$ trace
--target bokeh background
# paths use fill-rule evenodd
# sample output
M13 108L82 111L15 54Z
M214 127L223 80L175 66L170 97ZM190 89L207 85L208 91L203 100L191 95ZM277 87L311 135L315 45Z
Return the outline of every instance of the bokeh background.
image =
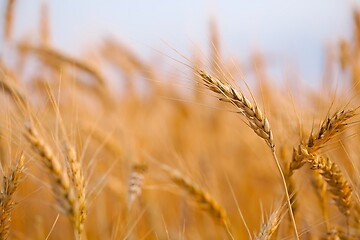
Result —
M276 81L282 80L287 68L296 71L299 78L312 85L317 85L322 77L326 49L335 47L340 39L352 36L352 14L354 7L360 5L360 1L356 0L349 1L321 0L315 2L310 0L300 1L277 0L273 1L234 1L230 0L218 1L213 0L183 1L105 1L85 0L73 1L69 0L57 1L36 0L32 1L21 0L17 2L16 7L18 14L15 24L14 35L19 38L31 35L38 30L38 24L42 3L47 2L50 18L51 40L53 45L57 48L68 53L78 55L95 45L101 43L105 37L114 37L125 43L140 56L148 59L155 58L159 51L167 55L173 54L168 45L187 55L192 52L194 48L202 46L202 51L207 52L209 33L209 21L215 21L217 26L221 44L221 51L225 56L246 61L255 52L260 52L266 57L269 72ZM0 7L4 10L6 1L2 1ZM0 48L3 54L5 48ZM247 68L243 66L245 73Z

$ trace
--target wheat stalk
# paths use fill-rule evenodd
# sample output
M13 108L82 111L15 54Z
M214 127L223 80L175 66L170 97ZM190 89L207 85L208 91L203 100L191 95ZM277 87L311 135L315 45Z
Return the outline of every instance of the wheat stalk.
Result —
M49 28L50 22L48 2L43 2L41 8L40 27L40 38L42 45L49 45L50 39L50 26Z
M28 101L24 93L16 83L13 79L13 82L12 80L5 72L7 71L0 68L0 86L2 89L4 91L9 94L12 98L18 105L20 112L24 109L21 108L28 107Z
M4 24L5 22L4 31L4 36L6 41L9 41L11 37L13 25L14 17L14 10L16 1L14 0L8 0L7 2L5 15L5 19Z
M108 150L112 155L116 157L124 155L123 150L121 147L121 145L117 139L110 133L100 127L95 125L91 125L90 123L84 121L80 124L81 130L85 132L87 134L95 141L104 145L104 148Z

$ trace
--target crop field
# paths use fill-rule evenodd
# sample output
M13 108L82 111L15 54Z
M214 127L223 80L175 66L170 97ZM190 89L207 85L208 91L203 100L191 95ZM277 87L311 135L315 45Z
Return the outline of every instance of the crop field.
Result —
M0 239L223 239L360 239L360 128L359 124L360 88L360 11L353 9L351 37L338 40L338 45L324 53L326 59L321 82L318 87L311 87L295 78L286 84L274 83L268 75L266 58L258 52L248 61L254 65L252 82L242 73L242 65L220 53L220 38L215 21L210 21L208 45L188 56L170 46L167 53L162 53L159 61L149 61L139 56L127 45L117 40L104 36L104 41L92 47L83 56L64 52L52 46L50 15L44 3L35 38L14 38L15 22L19 16L15 8L19 2L15 0L6 0L1 14L2 48L6 53L0 57ZM166 63L174 68L163 69Z

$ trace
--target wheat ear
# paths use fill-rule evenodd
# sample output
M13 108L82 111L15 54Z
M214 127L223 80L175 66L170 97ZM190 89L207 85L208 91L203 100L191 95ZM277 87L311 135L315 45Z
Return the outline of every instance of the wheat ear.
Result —
M306 142L301 142L298 148L293 150L293 157L292 161L290 165L290 174L297 169L301 168L306 162L307 158L314 158L313 155L317 153L317 151L321 149L326 143L338 134L343 131L348 124L348 120L356 115L355 110L349 109L351 110L345 110L339 111L325 119L320 126L319 130L315 134L311 134Z
M83 230L83 226L86 219L86 199L85 182L79 161L78 160L75 151L69 143L65 144L65 152L68 162L68 166L69 174L64 170L58 158L56 157L51 148L44 140L38 132L35 126L30 122L25 123L25 130L24 135L29 142L35 152L39 155L47 169L49 170L49 176L52 184L52 188L60 207L69 218L74 227L77 239L81 238L81 234ZM21 113L26 112L31 106L26 97L16 85L4 74L0 73L0 85L16 102Z
M8 175L4 175L3 180L3 184L1 189L0 198L0 239L6 239L8 238L11 220L11 212L16 203L14 202L13 197L14 194L17 189L22 177L24 170L24 156L25 155L21 154L15 166L10 171Z
M208 193L201 188L195 183L186 176L181 173L180 171L173 169L165 165L161 165L162 169L169 174L172 181L177 185L186 191L190 196L194 198L201 208L205 211L214 219L221 222L225 229L228 235L229 239L233 239L230 221L228 217L224 208Z
M319 131L315 134L310 134L307 144L310 153L315 152L320 149L323 145L331 139L337 134L343 131L348 124L347 121L356 115L355 110L351 109L349 110L344 110L336 112L335 114L330 117L327 118L321 125Z
M94 78L100 86L106 88L106 83L105 79L101 73L94 67L84 62L74 58L66 55L57 51L56 50L46 46L38 47L33 46L26 44L19 44L19 49L23 51L30 51L42 56L57 60L62 63L68 64L77 68L89 74L94 77Z
M75 221L75 228L76 232L80 237L83 231L84 225L87 216L86 193L85 178L84 178L80 163L75 150L71 145L65 143L65 154L67 159L68 165L68 169L70 178L73 185L76 196L76 204L77 202Z
M291 202L284 173L278 160L275 151L275 146L273 142L273 134L271 130L269 122L265 116L258 107L256 103L252 104L244 95L233 88L230 84L222 82L222 81L208 74L202 70L197 70L198 73L203 81L204 85L210 90L223 96L220 100L224 101L229 102L237 108L240 112L248 121L250 127L260 138L264 139L267 144L270 148L274 159L281 177L285 193L286 193L287 201L289 210L295 233L297 239L299 239L299 235L297 230L296 223L292 209Z
M147 165L139 163L137 163L132 166L132 168L128 182L128 208L130 208L136 199L141 195L143 182L144 176L144 174L147 170Z
M278 228L282 219L283 219L285 212L283 206L281 206L274 211L273 211L266 221L265 221L263 217L262 221L262 225L260 229L260 232L256 235L255 240L270 240L272 236Z
M329 231L330 230L329 215L328 211L326 195L327 193L327 184L320 174L319 170L315 170L314 168L313 174L313 178L312 183L316 191L316 194L318 198L321 210L327 230Z
M324 179L328 184L333 195L335 195L335 200L341 213L348 217L350 213L352 191L349 184L336 164L327 158L320 157L316 153L330 140L345 129L348 124L348 120L356 115L355 110L343 110L337 112L331 116L327 117L321 124L319 130L313 134L311 134L306 142L302 142L298 147L299 148L293 150L293 158L289 168L290 175L292 175L294 171L300 168L306 163L310 164L312 170L318 170Z
M71 188L70 181L69 177L67 173L63 168L60 162L56 157L53 152L50 146L46 144L33 125L29 121L25 127L26 129L25 136L31 145L33 149L39 156L42 160L46 168L48 169L53 191L58 202L60 207L69 218L73 225L75 223L75 206L74 208L75 201L73 189Z
M223 95L225 98L220 99L223 101L226 101L231 103L241 111L239 112L247 118L249 125L257 135L266 141L270 148L274 148L273 139L273 135L271 130L270 125L267 119L262 113L255 103L254 105L241 93L239 92L230 85L225 83L218 79L213 77L202 70L199 70L198 73L202 79L206 87L212 91L219 94Z
M340 212L346 216L350 215L351 202L352 194L352 190L349 184L345 178L337 165L328 158L318 157L309 160L312 170L318 170L320 174L324 179L327 183L330 189L330 191L335 197L334 199L338 207Z

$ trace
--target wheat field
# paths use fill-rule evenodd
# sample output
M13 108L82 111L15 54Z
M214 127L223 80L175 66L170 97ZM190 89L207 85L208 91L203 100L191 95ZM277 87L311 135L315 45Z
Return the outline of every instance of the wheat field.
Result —
M360 142L358 109L360 103L360 12L354 9L352 38L338 40L338 45L326 53L327 58L322 86L314 89L295 79L290 86L275 84L268 78L265 58L257 52L250 61L256 62L255 82L248 83L241 73L241 66L220 54L220 38L213 21L209 26L209 55L197 52L188 57L175 50L176 58L161 56L175 66L170 75L159 63L146 61L132 52L129 46L108 37L99 45L94 46L82 57L65 53L53 47L51 41L50 16L45 3L41 13L36 41L30 41L26 38L16 39L13 34L17 17L16 0L7 0L3 17L3 47L9 53L0 58L0 158L1 164L0 239L240 239L360 239ZM121 84L120 92L113 86Z

